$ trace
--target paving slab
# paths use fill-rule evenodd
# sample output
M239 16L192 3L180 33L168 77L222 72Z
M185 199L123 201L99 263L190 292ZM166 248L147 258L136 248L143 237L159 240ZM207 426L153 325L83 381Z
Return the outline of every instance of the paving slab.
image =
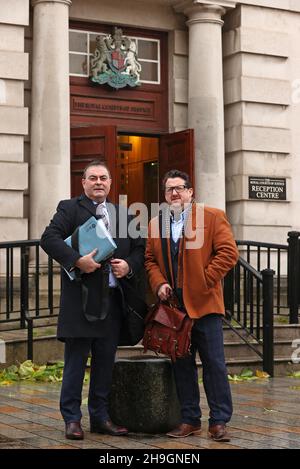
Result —
M200 385L201 403L203 414L202 431L200 435L192 436L182 439L172 439L163 434L151 434L131 433L126 437L119 437L90 433L87 405L82 405L83 417L82 422L85 433L85 439L81 441L66 440L64 434L64 425L59 410L60 383L35 383L23 382L0 387L0 449L96 449L100 451L121 450L178 450L195 451L203 449L221 450L230 449L300 449L300 382L291 378L274 378L269 380L235 383L231 384L234 407L234 415L228 428L232 441L225 443L213 442L207 435L209 411L205 397L203 385ZM88 386L84 385L83 398L87 398Z

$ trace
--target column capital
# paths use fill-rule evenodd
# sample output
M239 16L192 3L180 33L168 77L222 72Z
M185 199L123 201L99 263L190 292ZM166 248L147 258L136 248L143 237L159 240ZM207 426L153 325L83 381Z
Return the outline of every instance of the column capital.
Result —
M207 23L215 23L223 25L222 17L226 12L227 10L235 8L237 2L230 0L179 0L174 6L175 11L184 13L188 18L187 25L190 26L191 24L204 22Z
M72 2L72 0L31 0L32 7L34 7L38 4L43 3L50 3L48 4L54 3L58 3L68 5L66 6L71 6Z

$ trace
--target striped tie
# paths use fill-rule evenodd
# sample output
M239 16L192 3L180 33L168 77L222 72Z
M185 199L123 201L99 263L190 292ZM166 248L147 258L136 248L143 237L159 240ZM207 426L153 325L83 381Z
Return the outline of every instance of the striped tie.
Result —
M98 218L102 219L106 228L109 230L109 221L103 204L98 204L97 208L96 209L96 216L98 216Z

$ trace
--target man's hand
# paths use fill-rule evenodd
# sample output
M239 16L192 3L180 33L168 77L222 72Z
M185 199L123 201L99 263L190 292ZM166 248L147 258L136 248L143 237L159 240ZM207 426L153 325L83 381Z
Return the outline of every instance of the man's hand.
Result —
M172 293L172 289L170 285L168 283L164 283L166 284L161 285L157 293L158 296L160 300L165 301L169 298Z
M79 258L75 264L79 269L85 273L91 273L95 271L97 269L101 267L101 264L98 263L94 261L93 257L96 253L98 249L94 249L93 251L86 255Z
M130 269L128 264L125 260L121 259L112 259L110 262L112 269L112 271L116 278L121 278L127 275L128 274Z

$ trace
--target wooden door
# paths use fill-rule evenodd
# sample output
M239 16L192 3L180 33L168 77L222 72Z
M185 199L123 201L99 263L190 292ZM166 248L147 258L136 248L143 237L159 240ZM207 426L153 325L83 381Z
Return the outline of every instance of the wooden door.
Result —
M186 130L167 135L161 136L160 141L159 170L160 198L160 202L165 200L161 185L163 178L166 172L172 169L177 169L186 172L190 177L193 188L194 186L194 129L188 129Z
M71 195L72 197L80 195L82 192L82 186L81 182L83 170L88 163L96 159L105 162L110 170L112 178L112 184L109 199L113 202L117 202L116 183L116 165L117 143L117 134L115 126L87 126L83 127L71 128Z

